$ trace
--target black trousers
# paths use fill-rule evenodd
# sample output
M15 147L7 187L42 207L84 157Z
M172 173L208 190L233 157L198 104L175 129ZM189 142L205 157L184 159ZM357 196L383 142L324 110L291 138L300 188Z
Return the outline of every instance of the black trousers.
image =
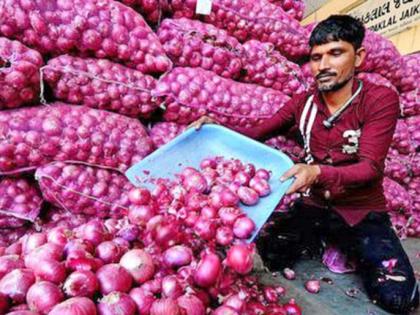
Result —
M352 228L337 214L329 209L323 208L310 207L298 201L288 213L275 213L257 240L257 248L266 266L271 270L281 270L286 267L292 267L295 262L304 255L312 257L321 256L325 243L333 244L338 247L350 258L355 260L358 264L358 271L361 276L369 298L389 312L397 314L407 314L419 305L419 294L413 269L405 252L398 238L392 228L388 213L371 213L361 222ZM394 258L398 261L392 272L381 263Z

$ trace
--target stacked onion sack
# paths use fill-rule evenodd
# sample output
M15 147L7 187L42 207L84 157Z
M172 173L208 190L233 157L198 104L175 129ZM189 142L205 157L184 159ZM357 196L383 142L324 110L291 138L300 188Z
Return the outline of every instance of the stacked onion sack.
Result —
M26 314L116 314L121 311L126 315L143 314L235 314L258 314L262 312L269 314L302 314L294 299L282 305L279 300L285 292L283 287L262 286L252 274L254 247L244 242L255 230L254 224L241 209L241 205L253 206L270 194L270 173L264 169L256 169L254 165L234 159L229 160L218 157L202 160L199 170L187 166L177 176L175 180L155 179L155 188L151 191L126 185L122 191L129 214L124 218L92 219L76 227L60 225L25 235L8 247L1 247L0 266L0 313L20 311ZM90 179L76 170L83 166L55 162L44 167L42 173L57 174L57 180L68 186L73 178L75 190L80 188L77 178L84 177L86 181L85 190ZM54 195L68 200L73 196L62 186ZM42 190L52 190L51 183L43 182L46 177L39 177Z

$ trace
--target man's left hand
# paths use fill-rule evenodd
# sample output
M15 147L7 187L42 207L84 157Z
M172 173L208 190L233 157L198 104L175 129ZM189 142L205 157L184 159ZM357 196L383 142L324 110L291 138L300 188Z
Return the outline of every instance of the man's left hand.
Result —
M279 180L284 181L294 176L295 180L286 193L291 194L297 192L306 192L316 181L321 172L319 165L296 164L283 174L283 175Z

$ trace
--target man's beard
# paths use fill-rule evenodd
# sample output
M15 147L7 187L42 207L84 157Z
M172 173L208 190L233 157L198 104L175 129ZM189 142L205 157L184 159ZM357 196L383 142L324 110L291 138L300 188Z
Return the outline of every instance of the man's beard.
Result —
M345 86L349 81L353 79L354 74L352 72L347 78L340 82L337 82L329 84L321 85L321 87L318 83L318 90L321 92L334 92L339 90Z

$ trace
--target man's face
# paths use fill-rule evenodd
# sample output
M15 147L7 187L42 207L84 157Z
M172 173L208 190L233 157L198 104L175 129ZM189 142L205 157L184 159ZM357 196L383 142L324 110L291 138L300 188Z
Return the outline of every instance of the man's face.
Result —
M364 53L363 47L356 52L351 44L345 41L339 40L320 45L313 45L310 56L310 62L312 73L315 77L318 88L321 92L327 92L339 90L351 80L354 75L355 69L363 61Z

